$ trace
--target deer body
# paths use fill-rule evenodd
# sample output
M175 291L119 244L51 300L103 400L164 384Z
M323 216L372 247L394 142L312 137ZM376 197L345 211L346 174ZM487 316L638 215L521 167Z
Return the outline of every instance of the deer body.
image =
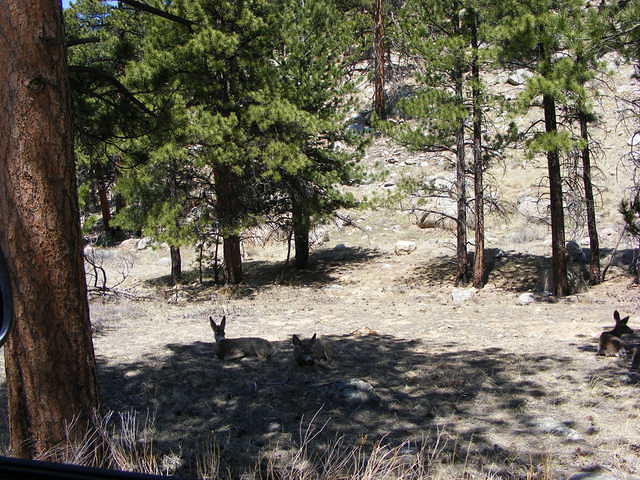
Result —
M223 316L220 325L216 324L212 317L209 317L211 327L213 330L217 348L216 354L221 361L227 359L232 360L247 357L255 357L261 360L269 359L274 349L268 340L256 337L245 337L230 339L225 338L226 316Z
M616 310L613 315L616 323L614 328L612 330L603 332L600 336L599 347L597 355L604 356L615 356L624 353L625 349L625 345L621 337L623 334L632 334L633 330L629 327L627 325L629 318L628 316L622 319L621 319L618 311Z

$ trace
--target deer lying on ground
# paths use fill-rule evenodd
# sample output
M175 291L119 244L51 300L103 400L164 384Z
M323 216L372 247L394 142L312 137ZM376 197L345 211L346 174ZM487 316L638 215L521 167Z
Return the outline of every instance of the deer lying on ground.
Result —
M231 360L247 357L256 357L261 360L269 359L273 352L273 347L266 339L254 337L245 337L230 339L225 338L226 316L223 316L220 325L217 325L210 315L209 321L215 337L217 348L217 355L220 360L230 359Z
M621 338L625 334L632 334L633 330L627 326L629 315L621 320L619 312L615 309L613 316L616 323L614 328L612 330L603 332L600 336L599 347L597 355L606 356L626 355L626 351L625 344Z

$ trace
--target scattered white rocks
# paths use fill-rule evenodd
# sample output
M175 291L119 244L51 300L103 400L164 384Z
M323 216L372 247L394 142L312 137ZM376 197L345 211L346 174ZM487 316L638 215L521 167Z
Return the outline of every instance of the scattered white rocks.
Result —
M396 243L394 249L396 255L401 255L410 254L416 250L417 246L415 242L402 240L397 242Z
M451 293L451 297L454 305L461 305L470 300L474 297L477 291L475 288L454 288Z

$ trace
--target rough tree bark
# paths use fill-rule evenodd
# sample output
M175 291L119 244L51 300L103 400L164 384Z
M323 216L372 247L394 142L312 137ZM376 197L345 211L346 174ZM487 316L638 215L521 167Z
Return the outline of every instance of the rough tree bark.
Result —
M568 295L567 260L567 254L565 240L562 182L559 152L557 148L547 152L550 198L552 238L552 260L553 294L560 297ZM543 95L543 101L545 129L548 134L557 132L555 99L553 95Z
M14 298L15 325L5 348L11 454L20 457L33 457L47 452L65 439L65 426L77 418L77 435L87 425L98 401L94 353L91 336L79 220L73 150L72 124L60 2L53 0L9 0L4 3L0 20L0 71L4 72L0 100L3 111L0 119L0 245L7 258Z
M107 236L111 236L111 225L110 227L111 218L110 203L108 199L108 187L104 181L98 181L97 189L103 222L104 231Z
M385 34L384 30L385 16L385 11L384 0L375 0L374 15L374 43L373 47L374 57L374 99L373 103L374 109L378 118L384 118L385 114L385 98L384 94L385 84Z
M182 277L181 262L181 256L180 247L176 246L170 246L171 268L171 282L173 286L180 281Z
M307 266L309 257L309 242L310 220L309 214L303 205L302 201L298 199L293 202L292 220L294 237L295 253L295 266L298 268L304 268Z
M600 252L599 247L599 240L597 230L591 170L590 149L587 116L583 109L578 114L581 132L581 136L585 143L585 147L581 151L583 170L583 178L585 193L585 199L587 214L587 223L590 242L591 257L590 266L590 280L592 284L597 284L601 282Z
M471 25L471 45L472 49L471 70L472 74L473 126L474 184L476 222L475 229L475 248L473 272L473 287L482 288L484 284L485 271L484 264L484 247L485 249L483 178L482 143L482 116L479 63L478 18L478 11L473 11Z
M227 166L218 164L215 168L215 175L217 202L216 206L217 210L218 220L220 222L223 239L223 252L225 277L226 283L237 284L242 281L242 265L240 241L240 236L236 233L238 215L240 211L240 202L237 190L239 179Z

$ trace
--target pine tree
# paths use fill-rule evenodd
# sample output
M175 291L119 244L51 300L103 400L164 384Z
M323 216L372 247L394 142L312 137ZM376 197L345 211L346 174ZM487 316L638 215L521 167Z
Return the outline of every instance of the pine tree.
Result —
M505 65L529 69L533 74L519 98L520 113L524 113L537 105L538 99L542 100L544 132L538 130L528 145L530 154L544 153L547 159L552 233L552 261L553 293L559 297L569 294L567 274L567 252L565 244L565 229L561 156L576 146L568 131L559 128L557 116L557 103L564 104L571 89L568 81L573 71L573 61L562 53L568 46L569 35L576 27L576 21L582 15L583 5L582 0L535 0L524 2L511 2L501 5L505 12L497 35L502 44L501 59Z

